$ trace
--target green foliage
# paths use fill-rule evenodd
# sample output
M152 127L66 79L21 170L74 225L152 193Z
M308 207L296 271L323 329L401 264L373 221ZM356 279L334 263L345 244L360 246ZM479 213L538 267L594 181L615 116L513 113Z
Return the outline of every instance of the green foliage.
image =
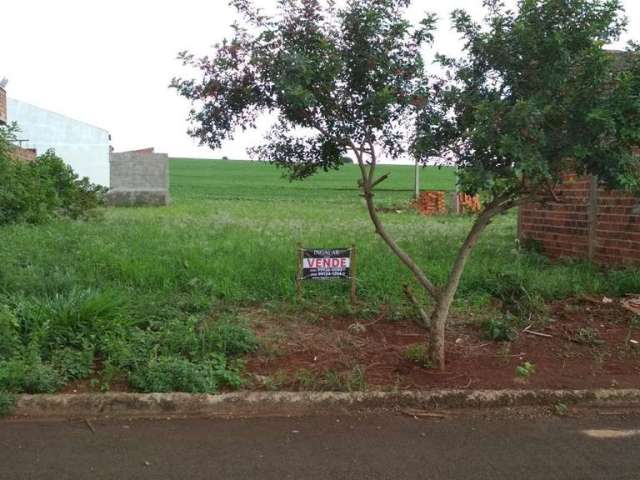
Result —
M337 372L333 370L327 370L322 377L321 389L328 391L340 391L353 392L366 390L367 385L364 371L361 367L357 366L346 372Z
M229 317L213 322L204 322L192 317L184 319L174 318L150 325L131 322L121 299L117 295L96 290L72 290L67 293L44 297L15 296L10 298L0 296L0 332L4 333L0 341L0 390L15 393L39 393L55 391L71 380L82 380L92 375L97 358L105 365L102 382L105 388L114 377L127 377L131 385L144 391L168 391L172 389L197 392L212 392L223 386L238 388L241 383L242 365L238 357L257 348L256 338L247 327Z
M529 379L535 373L536 369L535 365L529 362L524 362L524 363L516 367L516 374L520 379L525 380Z
M559 402L553 405L553 413L558 416L566 416L569 412L569 408L566 404Z
M573 338L574 342L590 346L597 346L601 345L605 343L599 336L598 330L589 327L584 328L580 328Z
M331 369L318 373L305 369L298 370L295 375L295 380L298 384L301 390L310 391L322 391L347 392L364 391L367 387L364 369L359 366L355 366L351 370L345 371L338 371Z
M91 348L87 348L78 350L71 348L63 348L58 350L54 350L51 355L51 365L62 377L65 381L85 379L90 376L93 371L94 361L94 353Z
M231 138L239 128L252 128L259 112L271 112L276 119L264 145L254 150L256 156L289 170L292 178L303 179L319 171L327 171L341 167L352 142L375 144L393 158L398 158L409 145L407 124L418 106L423 104L428 95L421 48L431 41L435 17L427 14L415 26L404 18L409 1L402 0L348 2L342 7L312 1L279 2L274 16L268 18L246 1L233 2L243 20L234 26L234 37L216 46L213 55L199 59L186 52L180 53L180 59L203 75L201 79L174 79L172 86L184 97L194 104L191 134L207 145L218 148L223 140Z
M494 276L488 277L486 281L486 287L493 297L501 302L502 309L506 313L524 321L543 316L546 310L544 300L539 293L532 291L528 285L526 280L520 276L511 272L499 272Z
M18 353L20 347L20 343L18 331L18 325L17 320L10 310L5 306L0 304L0 360L9 359Z
M87 217L94 209L102 204L105 188L91 184L86 178L80 179L53 151L49 151L32 162L16 161L11 154L12 147L11 143L15 137L16 128L0 126L0 225L19 222L34 223L42 223L60 215L74 219Z
M15 395L0 391L0 418L10 414L15 404Z
M515 340L517 337L517 331L512 324L513 319L507 316L500 319L488 319L483 325L487 338L493 341L504 342L509 342Z
M267 376L262 378L260 383L268 390L272 391L276 391L282 389L287 383L289 379L287 374L284 370L277 370L273 375Z
M423 367L429 368L431 366L428 353L428 348L426 343L417 343L409 346L402 352L402 356L406 359Z
M45 365L51 365L64 378L72 368L62 368L56 350L94 351L97 383L105 389L122 381L157 357L179 357L196 364L223 344L228 352L251 350L250 346L227 341L238 332L219 335L205 331L229 323L235 328L247 328L234 312L264 306L274 313L317 318L337 314L376 319L382 308L390 308L402 301L402 287L411 277L369 232L372 231L359 198L349 188L356 174L348 169L319 175L302 184L292 184L281 178L275 166L252 162L175 161L171 162L173 205L161 210L151 208L107 210L104 222L55 221L39 226L15 225L0 227L0 362L20 356L33 341ZM581 262L549 262L514 247L517 217L510 215L496 219L489 235L481 241L469 261L456 308L460 315L488 308L499 284L515 282L541 301L557 300L583 293L613 297L640 290L638 267L610 271ZM383 215L389 226L421 263L428 264L439 280L445 278L454 253L450 246L461 243L472 220L458 217L425 218L409 213ZM304 306L291 305L295 294L295 245L300 240L306 245L358 245L358 288L362 307L349 308L348 286L338 282L305 285ZM453 188L453 173L430 168L423 178L425 187ZM411 183L411 167L391 166L389 184L395 189ZM379 194L393 203L411 192L383 191ZM79 352L73 369L80 372L85 364ZM211 348L199 347L207 337ZM327 195L326 204L316 201Z
M59 158L52 149L38 157L34 163L30 164L35 171L36 176L41 179L46 179L45 188L51 191L51 204L56 214L74 219L84 218L96 208L102 205L107 188L93 184L85 177L80 179L70 166L64 163L63 159Z
M299 369L295 374L295 380L299 385L302 390L318 390L321 382L317 375L313 372L307 369Z
M137 389L144 392L168 392L215 393L223 385L233 388L238 388L243 384L238 364L229 364L225 355L216 354L196 363L183 358L173 356L153 358L131 373L129 378L132 386Z
M51 365L43 363L38 353L30 349L23 354L25 355L6 361L0 361L0 391L15 393L26 393L30 394L41 393L52 393L62 386L64 381L60 373L54 369Z
M175 319L145 330L137 330L124 336L110 338L106 341L105 348L106 361L109 369L126 373L132 386L144 391L165 391L214 392L222 385L237 389L241 384L241 363L233 359L257 349L257 342L252 332L242 325L228 321L220 321L208 326L201 324L196 318L190 318L185 321Z
M640 140L640 49L632 45L626 54L606 52L604 46L618 40L626 25L620 0L521 0L513 11L499 0L485 1L487 16L479 24L465 11L457 10L451 15L454 26L465 42L464 55L458 59L440 57L440 62L449 72L439 83L432 106L421 114L416 153L426 159L433 155L453 159L458 166L460 188L467 193L483 192L496 203L514 202L523 195L545 195L566 171L596 175L610 187L637 188L640 177L637 158L633 157L632 150Z

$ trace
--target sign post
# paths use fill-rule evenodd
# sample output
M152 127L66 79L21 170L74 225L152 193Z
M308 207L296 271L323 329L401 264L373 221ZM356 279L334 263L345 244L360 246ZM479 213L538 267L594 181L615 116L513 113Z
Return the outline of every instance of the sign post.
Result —
M357 300L356 285L356 248L355 244L352 244L351 251L351 273L351 301L352 305L355 305Z
M356 286L356 266L355 262L356 254L355 244L350 248L318 249L305 249L298 243L297 255L296 293L299 300L301 298L302 290L302 282L306 280L319 281L338 279L351 280L351 300L354 305L357 299Z
M303 254L304 250L302 244L298 243L297 254L297 263L296 286L296 295L298 300L302 299L301 298L302 290L302 278L301 274L303 267Z

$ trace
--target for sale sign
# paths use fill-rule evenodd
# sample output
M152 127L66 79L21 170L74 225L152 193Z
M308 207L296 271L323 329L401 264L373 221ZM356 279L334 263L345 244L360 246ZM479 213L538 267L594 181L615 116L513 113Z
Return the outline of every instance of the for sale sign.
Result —
M324 280L336 278L341 278L345 279L351 277L352 250L347 248L340 248L336 249L304 249L302 253L302 279L307 280Z

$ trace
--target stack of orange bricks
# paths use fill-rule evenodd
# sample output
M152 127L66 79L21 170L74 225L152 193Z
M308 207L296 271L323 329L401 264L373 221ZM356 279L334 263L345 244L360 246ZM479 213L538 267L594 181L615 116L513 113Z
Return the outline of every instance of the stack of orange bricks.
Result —
M439 215L448 213L446 201L446 192L440 191L425 191L420 194L419 200L415 201L413 205L421 214L429 216L434 215ZM481 204L479 196L473 196L462 193L458 193L458 205L459 211L454 213L478 213L481 209Z
M414 203L414 207L423 215L438 215L447 213L447 209L445 197L445 192L441 191L425 191L420 194L418 200Z
M476 213L480 212L481 208L481 204L479 196L473 196L462 193L458 194L458 195L458 201L460 213Z

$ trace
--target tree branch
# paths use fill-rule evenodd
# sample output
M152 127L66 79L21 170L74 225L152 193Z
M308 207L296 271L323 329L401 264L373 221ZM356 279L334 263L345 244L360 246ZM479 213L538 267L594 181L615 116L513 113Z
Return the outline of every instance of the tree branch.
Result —
M390 172L383 175L383 176L374 181L371 185L371 189L373 189L378 185L384 181L388 179L391 173Z
M438 290L432 282L428 278L422 269L416 263L397 243L387 232L376 210L373 198L372 184L367 173L361 153L356 154L360 168L362 177L361 183L369 215L375 227L377 233L389 247L392 251L409 269L420 284L434 299L438 299ZM375 152L372 156L372 166L376 164Z
M508 210L513 207L516 203L512 198L506 198L502 197L495 200L486 206L476 219L471 229L459 250L444 288L441 293L435 313L446 304L447 313L452 300L458 287L466 263L481 234L490 223L495 216Z
M424 328L428 330L430 327L430 319L428 315L409 287L409 285L404 285L404 292L407 297L414 305L418 311L419 315L419 320L417 320L419 325Z

